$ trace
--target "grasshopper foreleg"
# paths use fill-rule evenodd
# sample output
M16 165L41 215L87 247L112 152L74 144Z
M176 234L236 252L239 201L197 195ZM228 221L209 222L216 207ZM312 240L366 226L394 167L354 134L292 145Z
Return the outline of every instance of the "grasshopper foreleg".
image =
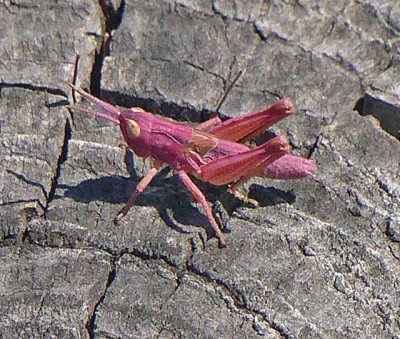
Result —
M161 168L161 164L156 163L154 167L143 177L136 187L134 192L127 203L126 204L117 215L114 220L114 223L118 223L128 212L133 205L134 205L136 200L143 192L150 183L155 176L160 172Z

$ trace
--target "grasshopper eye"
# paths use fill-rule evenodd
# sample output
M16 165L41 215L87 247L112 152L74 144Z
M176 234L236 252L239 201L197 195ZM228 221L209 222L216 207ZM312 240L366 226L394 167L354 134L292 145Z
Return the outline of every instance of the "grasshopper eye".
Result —
M140 128L139 124L135 121L131 119L127 119L127 123L126 128L127 133L130 138L134 139L140 136Z

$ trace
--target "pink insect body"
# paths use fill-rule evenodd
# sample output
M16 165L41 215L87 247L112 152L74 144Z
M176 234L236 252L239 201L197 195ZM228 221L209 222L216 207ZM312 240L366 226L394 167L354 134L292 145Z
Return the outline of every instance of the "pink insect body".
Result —
M116 217L116 222L126 215L139 196L159 172L164 164L168 165L178 173L179 177L195 198L203 207L219 241L221 247L226 246L225 237L214 218L210 207L204 195L190 178L188 173L203 181L218 185L230 184L234 193L239 186L254 176L282 179L292 179L310 176L316 172L316 167L313 161L288 154L289 148L286 138L278 136L259 146L251 148L241 143L252 139L276 122L294 113L294 105L287 99L281 100L268 109L252 114L221 122L220 118L214 118L194 128L188 125L154 115L139 108L126 109L120 112L113 106L73 86L72 87L88 100L103 109L106 113L100 112L85 108L74 108L108 120L119 125L126 142L139 157L152 157L155 161L155 165L150 171L139 183L130 199Z

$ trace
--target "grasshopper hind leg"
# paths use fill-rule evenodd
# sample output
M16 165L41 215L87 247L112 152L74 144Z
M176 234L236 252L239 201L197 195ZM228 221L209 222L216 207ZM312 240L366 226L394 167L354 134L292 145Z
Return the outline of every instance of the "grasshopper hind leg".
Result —
M179 171L178 174L180 178L184 184L192 194L196 201L202 205L205 211L209 221L211 225L214 230L219 241L219 245L221 248L226 247L226 242L225 237L216 221L213 216L212 211L204 195L187 174L187 173L183 171Z

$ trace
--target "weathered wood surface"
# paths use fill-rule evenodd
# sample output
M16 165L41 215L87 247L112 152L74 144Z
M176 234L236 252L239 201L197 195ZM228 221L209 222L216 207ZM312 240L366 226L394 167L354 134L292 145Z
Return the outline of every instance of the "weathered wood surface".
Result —
M0 337L128 338L175 337L224 338L292 337L305 338L399 338L400 326L400 216L400 142L400 84L400 3L396 1L253 1L251 5L246 1L130 1L108 8L107 19L97 1L5 1L0 4L0 108L1 112L0 303ZM297 114L273 127L272 131L288 135L296 153L316 159L319 170L314 178L298 181L253 180L246 188L262 205L255 209L232 198L224 188L200 185L223 219L229 247L218 250L216 238L211 238L207 220L178 179L165 170L151 185L121 225L115 227L111 222L149 166L119 145L122 139L116 126L66 109L73 99L66 83L74 81L118 106L137 106L182 121L201 122L210 115L223 91L240 69L244 72L220 111L226 117L253 111L288 96L297 105ZM99 52L107 29L112 36L111 43Z

